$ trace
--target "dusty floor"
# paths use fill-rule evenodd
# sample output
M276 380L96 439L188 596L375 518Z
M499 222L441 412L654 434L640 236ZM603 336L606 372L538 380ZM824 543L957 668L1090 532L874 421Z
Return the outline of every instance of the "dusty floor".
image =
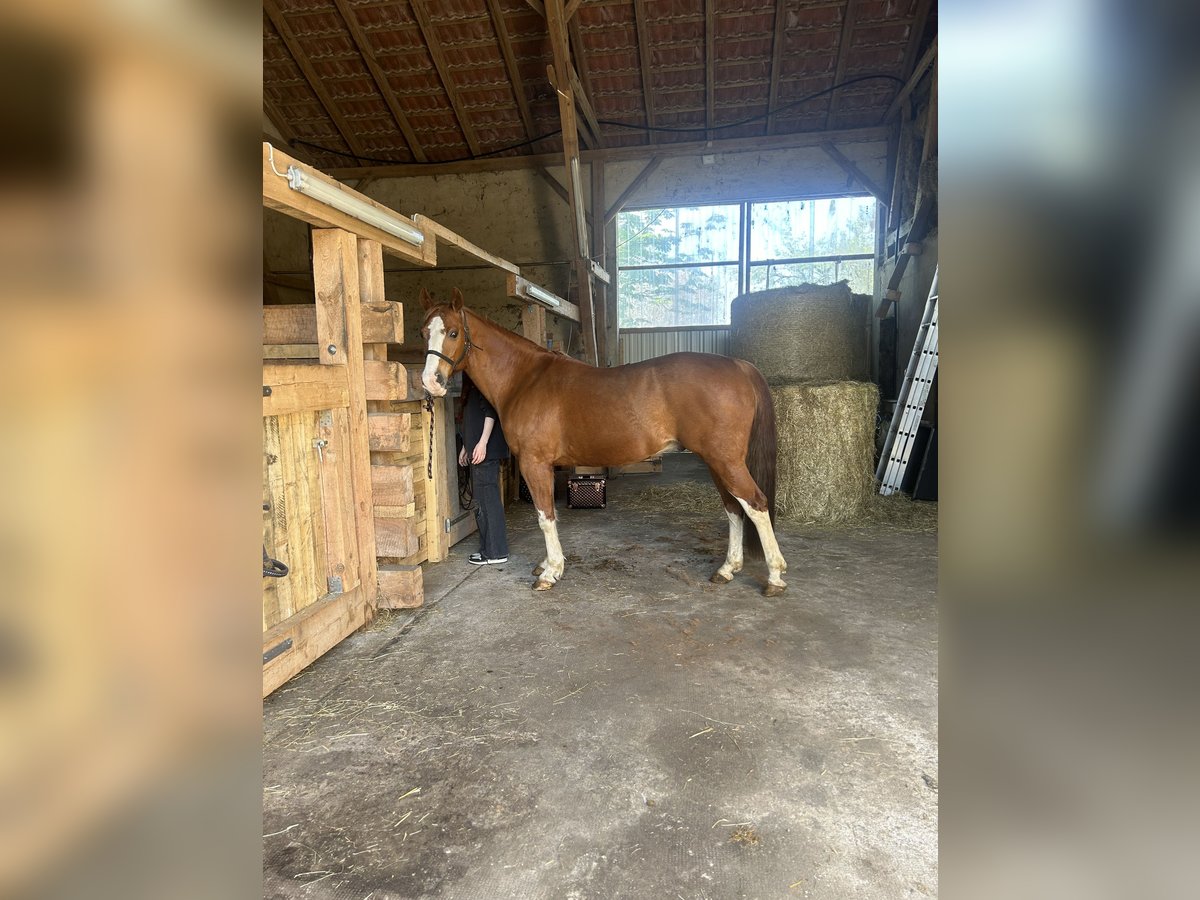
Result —
M662 480L633 476L611 481L606 511L559 510L568 572L553 592L533 593L530 569L545 553L530 507L517 502L509 511L512 554L508 565L478 569L464 563L476 542L468 537L445 563L427 568L426 607L416 615L396 613L354 636L264 702L264 885L268 898L683 898L894 898L934 896L937 888L937 705L936 536L883 530L781 529L790 587L784 598L761 598L762 563L754 561L727 587L706 582L723 557L726 525L714 492L712 509L694 517L623 511L621 497ZM696 474L693 456L668 456L667 480Z

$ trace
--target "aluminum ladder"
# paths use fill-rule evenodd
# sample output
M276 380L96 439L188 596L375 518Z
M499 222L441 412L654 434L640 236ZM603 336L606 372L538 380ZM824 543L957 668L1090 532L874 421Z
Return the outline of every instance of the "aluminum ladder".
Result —
M914 342L913 350L899 394L896 406L875 476L880 483L880 495L889 495L900 490L910 459L912 450L938 366L938 270L936 269L920 327Z

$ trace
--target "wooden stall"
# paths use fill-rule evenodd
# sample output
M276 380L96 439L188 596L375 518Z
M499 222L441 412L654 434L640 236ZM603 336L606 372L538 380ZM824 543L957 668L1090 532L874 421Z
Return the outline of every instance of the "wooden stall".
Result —
M530 287L515 267L423 216L407 219L265 143L263 147L263 205L312 225L312 303L263 305L263 508L264 514L263 693L268 694L373 617L376 608L416 608L424 603L422 562L444 560L451 545L474 529L474 517L458 510L452 396L427 401L420 383L423 348L403 347L404 309L385 297L383 255L387 253L424 268L436 266L439 238L449 250L484 260L522 294ZM578 320L578 309L538 287L557 311ZM530 299L528 325L544 327L544 307ZM284 577L268 577L271 559L288 567ZM372 217L395 226L386 231L365 220ZM396 237L397 228L415 239ZM367 218L346 213L352 207Z

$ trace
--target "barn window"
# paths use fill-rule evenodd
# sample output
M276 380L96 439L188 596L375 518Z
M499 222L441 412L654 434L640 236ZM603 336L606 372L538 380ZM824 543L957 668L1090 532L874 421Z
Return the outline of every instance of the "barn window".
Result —
M620 327L633 328L728 324L731 301L740 293L808 282L828 285L846 278L855 293L873 293L876 204L872 197L848 196L834 198L800 199L707 206L644 209L620 212L617 229Z

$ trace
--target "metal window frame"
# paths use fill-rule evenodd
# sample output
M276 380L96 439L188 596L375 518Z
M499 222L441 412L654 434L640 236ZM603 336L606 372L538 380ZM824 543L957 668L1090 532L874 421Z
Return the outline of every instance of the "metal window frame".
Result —
M672 207L659 205L631 206L621 210L617 216L630 212L713 208L737 206L739 210L739 252L737 260L656 264L617 265L618 291L618 317L620 308L619 286L621 272L737 266L740 293L750 292L751 272L755 267L833 262L839 264L846 261L875 260L876 254L872 252L805 257L752 259L750 255L752 243L752 228L751 209L754 205L780 203L862 198L875 202L875 232L879 227L879 201L868 192L848 191L784 196L768 196L731 202L727 201L700 202ZM712 323L717 326L730 323Z

